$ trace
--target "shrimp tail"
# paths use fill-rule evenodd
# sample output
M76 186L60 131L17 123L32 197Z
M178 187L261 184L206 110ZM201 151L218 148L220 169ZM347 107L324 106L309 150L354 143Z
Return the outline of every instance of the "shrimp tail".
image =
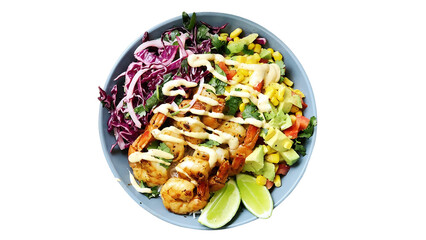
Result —
M132 153L137 151L141 151L150 143L155 139L152 135L152 130L160 128L163 124L167 118L167 116L161 113L156 113L151 119L149 123L142 134L138 136L138 138L133 142L129 148L128 155L132 154Z
M261 129L255 126L251 125L249 125L246 136L244 140L243 144L240 145L236 151L236 153L235 157L232 162L229 175L233 176L239 173L242 169L245 163L245 160L248 155L250 155L258 139Z

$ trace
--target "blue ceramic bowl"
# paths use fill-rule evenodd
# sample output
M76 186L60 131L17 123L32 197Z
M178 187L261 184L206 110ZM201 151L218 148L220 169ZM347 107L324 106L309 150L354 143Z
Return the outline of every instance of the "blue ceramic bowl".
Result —
M161 198L149 199L136 191L129 184L129 169L127 158L127 151L120 151L116 149L111 153L109 148L115 141L114 136L107 131L107 122L109 115L106 109L100 106L99 123L99 128L101 141L104 154L109 165L115 177L120 179L120 184L129 195L142 207L154 215L167 222L183 227L197 229L210 229L200 224L194 216L183 216L171 213L163 206ZM308 106L304 113L306 117L316 116L316 107L313 92L307 76L298 60L286 45L282 41L269 31L261 26L249 20L233 15L221 13L209 12L197 13L197 21L203 21L215 26L220 26L228 22L228 26L224 30L229 33L234 29L238 27L242 28L245 33L258 33L260 37L265 37L267 40L267 47L271 47L276 50L282 53L286 67L286 74L295 84L295 88L300 89L306 96L305 101ZM282 186L278 188L274 188L271 194L274 202L274 207L276 207L288 196L295 187L303 175L306 168L313 149L316 136L316 132L307 142L306 146L307 150L307 154L299 159L298 163L292 167L288 174L284 177ZM141 36L138 40L131 44L124 52L112 70L104 88L108 93L115 83L113 79L126 70L128 65L134 60L133 53L140 43ZM148 30L151 40L160 37L161 33L174 26L182 26L181 16L178 16L162 23ZM231 222L222 228L229 228L238 226L247 223L256 219L241 203L239 210ZM143 28L140 33L144 33ZM118 83L122 85L123 81Z

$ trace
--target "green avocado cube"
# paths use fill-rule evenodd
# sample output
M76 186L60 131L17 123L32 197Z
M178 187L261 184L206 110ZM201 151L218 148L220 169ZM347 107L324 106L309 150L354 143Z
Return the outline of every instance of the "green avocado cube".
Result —
M259 145L249 156L247 156L245 160L245 164L243 167L242 171L248 172L252 172L258 174L259 174L260 170L264 167L264 156L265 154L263 145Z
M280 152L281 157L282 157L289 166L293 165L299 159L299 155L297 153L294 149L289 149L288 151Z
M300 96L296 94L295 94L291 96L290 101L292 104L299 108L302 108L302 100Z
M265 59L269 59L267 60L271 59L272 56L270 51L266 50L267 49L262 49L259 55L260 55L260 58Z
M262 175L266 178L271 181L273 181L275 177L275 165L273 163L267 162L265 161L264 165L260 172L260 175Z
M287 87L285 87L285 89L284 98L282 102L281 101L278 107L278 111L283 111L285 113L289 113L293 104L292 94L291 90Z
M294 142L283 133L279 130L272 127L270 128L269 128L267 137L265 139L265 143L266 143L272 148L279 152L283 152L289 150L291 147L293 143Z

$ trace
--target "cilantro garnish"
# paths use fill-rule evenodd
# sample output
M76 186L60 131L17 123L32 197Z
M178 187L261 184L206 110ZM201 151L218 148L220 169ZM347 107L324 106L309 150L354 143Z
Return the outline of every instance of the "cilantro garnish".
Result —
M214 146L219 146L220 144L219 142L212 140L209 139L209 140L203 143L199 144L199 146L203 146L211 148Z
M242 99L240 97L232 96L226 101L225 106L227 110L225 114L234 116L238 110L241 103L242 103Z
M221 95L224 94L225 90L225 88L227 85L228 84L214 77L209 81L209 84L215 88L215 91L217 95Z
M293 149L300 155L305 156L306 154L306 148L304 147L305 143L306 140L310 138L313 134L314 130L314 128L317 124L317 121L315 116L310 117L310 121L307 128L299 133L297 138L294 140Z
M246 105L244 111L243 110L242 115L243 119L250 118L254 118L258 120L263 120L259 111L256 105L254 104L250 101L250 103Z

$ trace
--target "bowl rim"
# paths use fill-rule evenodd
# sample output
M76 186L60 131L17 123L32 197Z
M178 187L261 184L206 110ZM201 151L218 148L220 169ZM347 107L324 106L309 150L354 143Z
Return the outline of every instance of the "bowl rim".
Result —
M268 40L272 37L276 41L287 51L286 55L291 55L297 68L298 67L302 78L306 79L308 90L307 96L311 99L312 103L309 107L312 111L314 116L318 119L316 104L312 87L308 77L302 65L296 56L288 46L278 37L266 28L259 24L243 17L233 14L218 12L194 12L199 16L227 17L233 20L241 20L250 24L257 29L261 29L269 35ZM300 181L304 174L313 152L316 140L316 136L318 131L318 125L310 139L310 149L303 158L306 163L304 165L296 179L290 187L286 194L281 197L278 201L274 201L274 208L283 202L292 192ZM98 118L99 135L101 142L101 146L109 167L116 179L120 179L120 176L109 155L110 153L105 141L106 135L103 129L105 124L102 120L103 105L100 103ZM198 226L190 225L192 224L179 223L163 217L150 207L144 204L137 204L156 217L171 224L186 228L204 230L217 230L202 226ZM116 77L113 75L115 70L121 61L137 42L139 42L145 32L145 31L135 39L137 40L132 41L128 47L124 50L115 62L104 84L104 90L110 81ZM167 25L177 20L181 19L181 15L174 17L166 20L146 30L149 33L165 25ZM220 229L227 229L243 225L257 219L253 214L251 217L240 221L230 226L226 225ZM124 181L118 181L121 186L136 203L140 202L137 196L131 191L129 189Z

